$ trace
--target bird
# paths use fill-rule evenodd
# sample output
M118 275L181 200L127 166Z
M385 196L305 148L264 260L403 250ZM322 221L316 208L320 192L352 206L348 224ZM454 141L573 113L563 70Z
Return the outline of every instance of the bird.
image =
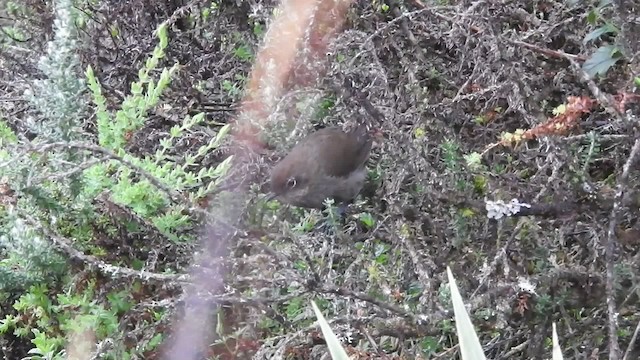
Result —
M347 133L338 127L325 127L310 134L295 145L283 159L276 164L272 170L270 179L271 191L270 197L294 206L313 209L324 209L324 203L326 199L332 199L336 205L345 205L353 201L361 190L366 180L366 163L369 158L373 141L365 125L359 125Z

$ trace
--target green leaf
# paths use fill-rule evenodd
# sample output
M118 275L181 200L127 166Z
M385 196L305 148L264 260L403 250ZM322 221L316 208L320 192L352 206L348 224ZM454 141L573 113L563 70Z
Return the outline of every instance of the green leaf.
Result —
M312 306L317 318L323 334L326 340L327 345L333 360L349 360L349 357L339 341L336 336L331 329L328 323L323 316L320 310L314 301L311 301Z
M152 350L162 343L163 339L163 334L159 333L155 335L149 340L149 341L146 347L147 350Z
M229 132L231 129L230 125L228 124L219 129L219 130L216 136L215 141L216 147L219 146L219 145Z
M255 24L254 22L253 32L256 37L261 38L265 32L264 27L262 24L256 22Z
M556 330L556 324L554 321L552 324L552 338L553 342L552 357L553 360L563 360L563 357Z
M165 138L160 140L160 145L161 145L163 149L168 149L171 147L172 143L170 139ZM180 137L182 133L180 129L176 127L175 127L170 130L170 135L173 139L174 138Z
M168 35L167 24L163 22L157 30L157 35L160 41L160 42L159 46L163 49L167 47L168 43Z
M135 82L131 84L131 93L134 95L140 95L142 92L142 87L141 83L137 82Z
M233 154L224 160L216 166L216 167L211 173L210 171L210 176L213 178L217 178L223 176L227 174L231 166L231 162L233 158Z
M8 143L12 144L17 142L18 138L17 137L6 121L0 118L0 144L2 143L1 141L4 140Z
M205 114L202 112L200 112L192 117L191 122L194 124L199 124L203 122Z
M567 108L566 104L561 104L552 110L552 114L555 116L559 116L560 115L565 114Z
M590 58L586 60L582 67L585 72L591 77L595 77L597 75L604 75L619 59L621 55L617 47L610 45L599 47Z
M376 222L374 217L369 213L364 212L358 215L357 217L363 225L369 229L373 228Z
M463 360L485 360L486 358L472 323L465 308L464 302L461 296L450 268L447 265L447 274L451 292L451 299L453 304L456 327L460 348L460 353Z
M234 55L241 60L246 61L250 60L252 58L252 54L250 48L244 44L240 45L235 49L234 50Z
M601 36L605 34L610 33L614 34L618 33L618 29L614 26L610 24L605 24L605 25L598 28L592 31L588 34L587 34L583 40L583 44L587 44L589 41L597 39Z
M597 11L594 9L593 9L588 13L587 18L587 22L592 25L595 25L597 21L598 17Z
M184 161L185 167L187 167L195 165L196 158L194 155L188 154L185 157Z
M151 99L150 102L153 101L154 97L153 97L156 87L156 85L153 79L150 79L148 83L147 84L147 97Z

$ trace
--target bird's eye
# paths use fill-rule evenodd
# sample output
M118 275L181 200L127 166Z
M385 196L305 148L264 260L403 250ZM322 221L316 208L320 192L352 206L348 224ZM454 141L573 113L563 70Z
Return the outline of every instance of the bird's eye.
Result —
M290 188L294 188L297 184L296 179L294 178L289 178L287 181L287 187Z

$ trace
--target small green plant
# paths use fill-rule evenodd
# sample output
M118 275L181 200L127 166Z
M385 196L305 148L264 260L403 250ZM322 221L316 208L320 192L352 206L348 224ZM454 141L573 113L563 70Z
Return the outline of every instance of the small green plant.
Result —
M440 345L439 341L440 340L435 337L427 336L422 339L420 343L420 347L424 355L428 356L426 357L432 356L438 353L442 348Z
M106 105L106 99L103 95L101 87L91 67L87 68L86 75L89 87L92 93L94 102L97 108L96 114L99 138L99 144L109 149L116 150L123 149L133 133L144 125L147 112L153 107L157 105L163 92L167 89L172 76L178 69L178 63L169 69L163 69L160 78L157 82L150 77L151 71L155 70L159 62L165 55L164 51L168 44L168 38L166 24L162 24L156 32L159 39L159 43L154 50L152 56L146 61L145 66L138 72L138 81L132 83L130 89L131 95L127 96L113 117Z
M253 27L253 33L256 37L260 39L264 36L265 30L264 25L258 22L254 22Z
M65 334L79 334L89 331L99 340L112 336L118 332L118 323L117 310L108 309L94 300L95 283L90 283L83 293L72 295L67 294L49 295L52 291L44 285L34 285L14 303L13 307L17 315L6 315L4 319L0 320L0 334L11 332L17 337L30 338L35 347L29 353L44 358L56 359L64 354ZM38 360L40 357L31 357Z
M427 134L427 132L423 127L419 127L415 129L413 134L416 139L420 139L424 138Z
M477 175L473 177L473 185L474 191L480 195L485 195L488 187L488 180L485 176L479 175Z
M471 153L463 156L467 167L471 170L473 171L477 171L485 169L485 168L482 163L482 155L477 152L473 152Z
M247 43L240 33L234 32L232 37L234 42L235 46L232 51L233 55L240 60L244 62L248 62L252 61L254 56L251 47Z
M318 220L316 217L309 215L303 217L300 221L294 228L295 231L300 233L304 233L311 232L314 228L318 222Z
M63 344L63 339L56 337L48 337L46 333L41 332L37 329L32 329L34 337L31 341L35 347L29 350L27 354L34 354L22 359L35 360L64 360L66 357L66 351L61 348Z
M456 172L460 170L461 157L459 151L459 145L455 142L451 140L447 140L441 144L442 155L442 159L446 167L451 171Z
M4 249L4 257L0 262L0 291L18 291L40 282L55 284L64 276L67 270L67 265L65 259L55 252L48 242L42 238L24 221L9 214L5 214L4 219L9 227L7 233L0 237L0 248Z
M358 220L368 229L372 229L375 226L376 222L375 218L369 213L365 212L357 215Z
M231 166L231 156L212 166L201 165L224 144L230 126L219 127L217 134L190 152L176 150L176 146L204 124L204 114L188 116L171 128L150 153L131 153L127 149L131 142L148 124L148 113L158 107L180 65L162 67L168 40L166 24L157 29L158 44L138 72L138 77L121 103L107 103L97 72L87 67L84 79L77 56L76 27L83 24L74 19L71 0L55 1L54 37L38 65L44 76L34 81L26 97L38 115L24 124L35 136L27 139L15 133L5 120L0 118L0 188L0 296L5 300L19 298L13 305L9 304L0 321L0 333L11 334L33 344L26 359L62 359L68 357L64 350L75 334L90 333L98 341L114 340L118 355L111 359L125 359L130 355L156 348L163 339L161 334L148 337L149 341L135 349L124 349L123 335L119 325L120 317L129 313L134 307L130 289L105 294L105 289L95 290L95 283L85 284L92 274L90 263L83 276L69 276L69 257L83 252L81 262L111 262L114 258L94 259L113 254L111 249L106 250L95 235L110 239L142 233L153 226L171 240L180 241L197 234L191 231L202 212L196 204L214 192ZM98 145L90 141L80 129L89 116L86 104L89 96L95 105ZM126 263L113 264L141 270L149 264L133 255ZM160 321L163 312L154 312L149 321ZM87 261L83 255L94 256Z
M375 241L374 244L373 250L373 254L375 258L374 262L380 265L386 265L388 264L389 256L389 251L392 247L388 244L380 241Z
M482 115L476 115L473 120L477 125L485 125L488 121L488 120L486 116L481 114Z
M615 35L619 33L619 29L610 21L602 15L603 11L612 6L612 2L609 0L603 0L595 7L590 10L587 16L587 22L593 26L598 26L596 28L587 34L583 40L583 43L586 44L591 41L598 39L606 34L610 34Z
M297 297L292 299L287 303L285 310L287 317L290 321L294 321L299 315L303 313L304 309L304 304L305 300L301 297Z
M372 0L372 8L379 12L384 13L388 12L390 10L390 6L384 1L376 0Z
M603 75L623 56L618 46L606 44L599 47L583 64L583 69L589 76L594 77L597 75ZM602 0L599 5L591 9L587 16L587 22L591 25L597 27L587 34L583 40L584 44L597 40L606 35L617 35L621 31L612 22L602 15L605 10L613 5L610 0Z
M323 210L324 220L328 225L331 229L336 230L339 228L340 219L340 215L338 211L339 210L334 204L334 200L330 199L326 199L324 203L326 208Z
M582 180L589 173L589 168L594 158L601 153L601 151L599 139L593 131L586 134L589 141L589 146L580 149L580 155L583 164L578 174Z
M131 94L124 99L120 109L113 114L106 108L106 100L102 94L102 89L91 67L87 69L86 75L97 109L98 128L100 144L112 150L125 161L144 171L169 189L187 194L187 198L191 203L196 203L214 191L230 167L232 158L228 158L213 168L202 168L197 171L193 171L203 157L220 147L230 129L228 125L220 129L216 137L207 144L200 147L195 154L186 154L183 160L169 154L175 143L194 127L202 124L204 120L203 113L185 119L182 123L171 128L168 136L160 141L160 147L154 154L140 157L126 153L123 149L135 131L139 130L145 123L148 110L157 105L164 91L168 88L171 78L178 68L177 64L170 69L164 68L157 83L149 76L163 57L168 41L166 25L162 25L156 32L160 40L152 55L146 62L144 68L139 71L139 80L131 85ZM94 197L103 191L108 189L113 200L132 209L135 213L151 221L162 234L175 241L181 240L180 231L192 227L191 219L183 204L171 204L166 193L157 188L152 179L141 177L138 171L120 161L112 160L95 166L85 170L85 193L87 197Z
M242 93L242 89L246 80L246 79L243 75L235 74L235 81L225 80L221 81L221 88L226 91L230 98L235 98L239 97Z
M79 157L75 150L48 152L46 158L37 154L28 154L24 147L24 142L2 121L0 125L0 160L4 165L0 171L3 175L0 183L10 189L13 205L9 207L0 206L0 221L3 225L0 240L0 250L3 254L0 264L0 289L7 291L23 289L41 281L56 283L65 271L64 261L21 215L25 213L35 217L42 215L59 219L64 217L63 209L83 208L84 202L76 200L80 184L78 177L71 175L63 180L55 181L47 177L53 173L67 170L64 164L76 162ZM51 141L70 141L80 138L77 129L84 111L83 82L74 75L80 64L74 48L77 44L71 1L59 1L55 7L56 20L54 24L55 33L52 41L47 48L47 53L39 59L38 65L45 76L33 82L26 95L31 104L42 116L26 125L38 136L30 144L38 145Z
M336 99L333 95L328 97L324 97L320 102L318 106L313 108L315 112L313 116L314 121L319 122L326 118L329 114L331 110L335 107L335 103Z
M245 44L238 45L233 52L234 56L243 61L250 61L253 57L253 55L249 47Z

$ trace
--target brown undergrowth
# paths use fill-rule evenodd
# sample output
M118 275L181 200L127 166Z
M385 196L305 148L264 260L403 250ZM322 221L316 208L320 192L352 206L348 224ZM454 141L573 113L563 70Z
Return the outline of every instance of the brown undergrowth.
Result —
M356 1L348 11L347 22L326 51L328 71L318 84L283 93L266 119L273 132L268 149L251 163L258 179L265 179L270 164L299 136L320 126L366 121L385 138L375 144L369 165L370 181L344 221L332 234L319 232L311 226L324 215L264 203L259 193L265 182L258 181L244 204L243 225L227 248L230 256L219 260L226 271L223 294L204 294L223 304L211 329L218 338L201 358L319 359L326 351L309 302L315 299L354 359L457 359L456 339L445 275L446 265L454 271L489 359L534 359L550 357L551 322L555 320L566 359L637 358L639 350L632 342L640 316L638 305L638 239L637 110L634 79L638 72L637 54L627 54L598 79L586 77L581 66L601 44L614 43L631 50L635 34L605 34L594 43L582 41L594 27L586 21L593 6L555 1L478 2ZM102 85L108 108L120 103L157 43L152 31L170 17L170 39L160 66L181 65L158 106L150 111L142 128L132 134L125 150L133 154L154 154L160 147L159 140L186 116L205 112L205 122L192 129L168 151L169 157L195 153L235 117L257 51L277 2L264 1L176 2L131 1L77 4L92 21L80 34L81 69L91 65ZM171 241L149 222L107 196L94 199L94 208L103 221L93 223L86 239L70 240L71 229L58 223L57 234L43 232L48 241L75 245L64 254L71 275L50 288L48 294L80 293L93 287L92 300L116 307L113 294L123 292L129 306L120 306L109 338L119 346L91 348L115 358L170 332L172 321L185 313L182 291L202 231L197 225L183 230L186 242ZM52 10L27 1L30 12L7 23L31 36L28 44L5 40L30 52L3 52L0 80L2 118L15 133L30 138L29 118L38 116L22 98L23 85L39 76L33 54L43 54L52 25ZM489 219L485 201L513 200L532 206L515 216ZM2 340L6 358L21 358L34 345L24 337L4 333ZM230 150L225 144L201 159L197 166L206 168L224 161ZM24 290L3 296L2 315L35 316L11 307ZM0 205L15 202L18 191L0 177ZM83 122L85 132L97 139L96 120L90 107ZM150 347L133 358L160 359L163 347ZM277 126L296 123L294 136ZM601 16L615 22L616 13L606 9ZM204 199L201 208L215 208L215 200ZM111 273L104 264L131 270ZM619 357L609 357L615 347L621 349Z

